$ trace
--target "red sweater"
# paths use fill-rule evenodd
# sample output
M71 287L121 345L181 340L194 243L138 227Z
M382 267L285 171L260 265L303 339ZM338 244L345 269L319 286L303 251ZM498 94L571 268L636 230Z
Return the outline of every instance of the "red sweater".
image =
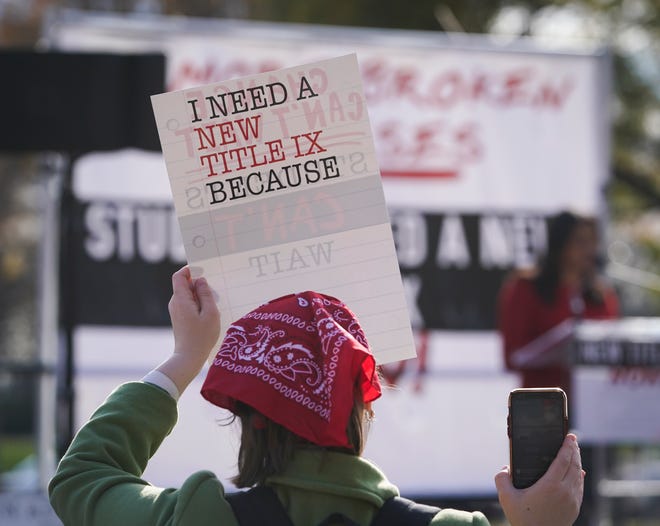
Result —
M498 323L503 342L504 356L507 369L521 372L523 387L548 387L559 386L569 393L571 380L569 367L563 366L549 366L541 368L523 368L515 366L511 359L514 352L567 319L573 317L571 306L571 290L565 286L560 286L553 303L546 303L539 295L531 278L517 277L506 281L500 292L498 304ZM602 289L603 299L602 303L587 302L581 317L587 319L609 319L618 317L618 300L613 289L606 287Z

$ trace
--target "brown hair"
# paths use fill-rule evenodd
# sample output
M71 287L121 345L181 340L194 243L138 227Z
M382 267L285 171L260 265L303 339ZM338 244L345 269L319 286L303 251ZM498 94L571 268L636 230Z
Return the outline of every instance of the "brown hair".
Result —
M550 220L548 231L548 242L546 252L540 260L538 273L534 280L536 290L543 301L549 304L554 303L561 275L561 259L565 248L574 232L581 226L587 226L596 234L597 230L597 222L593 218L576 214L568 211L559 213ZM594 276L587 276L582 286L582 295L586 303L599 305L603 303L603 291L598 287Z
M322 448L300 437L266 417L248 405L240 402L236 403L235 414L241 422L241 441L238 457L238 473L231 481L239 488L263 484L266 478L283 472L293 457L295 450L301 447L324 449L356 455L361 455L365 447L367 431L365 406L360 388L356 388L353 407L346 430L350 448Z

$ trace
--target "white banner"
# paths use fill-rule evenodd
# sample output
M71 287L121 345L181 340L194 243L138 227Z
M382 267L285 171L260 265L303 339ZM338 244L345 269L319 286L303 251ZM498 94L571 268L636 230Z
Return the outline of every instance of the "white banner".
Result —
M574 377L576 407L575 416L580 437L585 443L608 444L635 443L657 444L660 440L660 398L660 369L656 367L592 367L577 367Z
M403 45L375 40L371 43L343 38L331 43L322 39L305 41L303 45L294 39L241 37L230 35L223 37L174 36L165 47L168 59L168 88L178 89L352 52L357 52L389 204L432 210L490 211L531 210L550 213L566 207L592 213L600 211L602 200L599 190L607 177L603 61L593 56L515 53L493 49L464 49L451 47ZM349 118L339 107L323 117L323 122L339 123Z
M609 136L607 59L602 49L560 50L550 53L537 48L532 41L521 40L512 46L496 46L485 37L473 36L452 40L439 33L354 29L214 20L213 24L167 19L141 21L74 15L52 24L49 36L52 43L62 49L133 51L165 51L168 65L167 89L178 90L357 52L380 165L384 176L388 203L435 210L490 211L530 210L551 213L566 207L594 214L602 210L601 188L607 178ZM319 123L341 123L350 117L338 106L319 119Z

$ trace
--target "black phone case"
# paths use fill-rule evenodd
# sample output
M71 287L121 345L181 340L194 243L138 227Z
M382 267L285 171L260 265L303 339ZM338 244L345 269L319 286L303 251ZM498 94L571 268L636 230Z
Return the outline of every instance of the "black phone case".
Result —
M535 481L527 485L516 477L516 467L513 462L514 457L513 453L514 445L512 434L512 416L511 412L512 404L511 405L512 398L520 394L524 395L535 394L541 395L544 393L551 393L555 395L559 393L563 396L563 436L565 437L568 432L568 406L566 394L561 388L521 388L510 391L508 402L507 432L509 440L510 466L510 470L513 484L517 489L524 489L531 486Z

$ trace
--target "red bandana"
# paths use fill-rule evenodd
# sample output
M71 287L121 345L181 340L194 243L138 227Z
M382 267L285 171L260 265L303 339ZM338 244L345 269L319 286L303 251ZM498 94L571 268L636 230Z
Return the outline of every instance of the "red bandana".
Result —
M308 291L278 298L257 308L231 325L210 368L201 391L204 398L216 405L234 411L235 401L241 401L296 434L320 446L351 447L345 432L354 403L354 385L360 385L365 403L380 397L381 390L373 356L370 351L364 334L354 314L339 300L319 293Z

